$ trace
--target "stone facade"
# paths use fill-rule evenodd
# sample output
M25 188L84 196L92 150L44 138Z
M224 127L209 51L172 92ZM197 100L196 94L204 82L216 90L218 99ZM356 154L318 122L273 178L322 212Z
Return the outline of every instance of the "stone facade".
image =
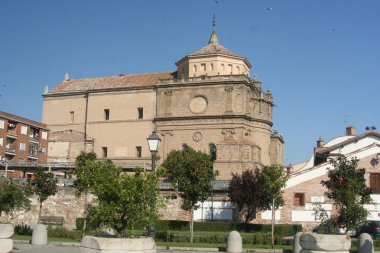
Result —
M111 77L71 80L66 76L65 81L50 91L45 91L43 106L43 120L55 135L56 139L51 139L51 153L56 157L66 157L69 162L82 150L95 151L100 159L111 160L116 164L124 167L145 166L150 162L151 156L146 139L155 128L161 139L157 160L158 164L162 163L170 151L181 149L184 144L214 156L214 169L219 171L218 179L230 179L233 172L241 172L245 169L253 169L276 163L283 164L283 137L272 131L272 122L273 98L271 93L263 91L261 82L257 78L249 79L251 65L247 59L232 52L221 45L213 30L209 43L199 50L184 57L176 63L177 71L134 75L123 75ZM82 134L82 141L76 142L75 146L64 138L59 141L59 134L64 134L68 131L74 131ZM68 146L72 147L69 152Z

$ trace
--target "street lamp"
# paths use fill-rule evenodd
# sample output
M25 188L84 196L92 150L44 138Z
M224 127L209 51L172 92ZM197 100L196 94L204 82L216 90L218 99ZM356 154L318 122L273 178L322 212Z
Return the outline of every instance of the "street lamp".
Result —
M150 152L151 150L152 158L152 172L156 171L155 170L156 154L157 153L159 144L161 140L158 135L157 135L155 130L154 129L152 133L147 139L149 147Z

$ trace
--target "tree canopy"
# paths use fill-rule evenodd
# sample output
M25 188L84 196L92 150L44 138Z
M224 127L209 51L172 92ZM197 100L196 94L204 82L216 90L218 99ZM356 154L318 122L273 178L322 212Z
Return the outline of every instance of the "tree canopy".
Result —
M229 185L228 194L230 201L235 204L238 208L239 212L243 218L245 223L249 222L256 217L256 213L271 203L270 199L268 200L266 195L265 195L262 187L260 184L260 173L259 169L254 170L245 170L241 175L237 173L232 173L232 178Z
M121 168L109 163L102 163L99 168L96 182L93 187L93 192L97 197L96 204L90 211L90 218L103 225L108 226L114 229L118 237L124 237L126 229L135 225L146 226L152 224L157 217L157 205L159 205L159 190L157 186L159 174L162 172L159 170L155 172L143 173L142 170L137 168L135 173L123 173Z
M58 181L51 172L44 172L42 168L38 167L40 168L37 168L37 172L35 173L35 177L31 182L31 183L33 187L33 191L37 196L38 200L40 203L38 222L41 220L42 204L48 197L54 195L57 191L57 181Z
M366 220L368 212L362 205L372 203L371 195L374 191L366 185L365 172L365 168L358 169L357 166L359 160L355 158L349 159L342 157L336 160L331 161L333 168L328 170L328 180L321 181L321 184L326 187L328 191L325 194L328 198L333 199L338 210L337 216L332 218L336 221L336 224L344 224L347 228L352 229L356 227L359 222Z
M3 214L12 214L13 211L24 210L29 210L31 201L30 201L29 197L31 197L32 193L31 189L29 185L19 185L14 183L10 180L5 180L0 183L0 216Z
M178 188L179 194L183 200L182 209L191 212L190 230L192 235L193 215L193 210L195 210L199 207L196 203L205 201L209 196L212 188L211 182L217 174L213 170L213 165L211 157L208 155L199 151L195 151L192 147L186 146L181 150L174 150L170 152L162 165L166 170L169 181ZM192 236L191 237L192 242Z

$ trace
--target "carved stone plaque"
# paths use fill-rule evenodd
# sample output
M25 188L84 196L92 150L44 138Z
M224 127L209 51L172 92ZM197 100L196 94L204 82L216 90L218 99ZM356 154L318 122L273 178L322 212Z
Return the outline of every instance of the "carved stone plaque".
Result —
M204 112L206 110L207 106L207 100L202 96L197 96L193 98L192 98L189 103L189 108L192 113L196 114L200 114Z
M192 136L194 141L197 142L201 141L202 139L202 134L199 132L194 132L193 136Z

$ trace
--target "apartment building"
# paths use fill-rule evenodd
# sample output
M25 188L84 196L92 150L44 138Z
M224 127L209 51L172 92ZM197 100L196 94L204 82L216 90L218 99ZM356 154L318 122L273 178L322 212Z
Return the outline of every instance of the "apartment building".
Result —
M5 112L0 111L0 171L4 176L21 178L32 177L33 171L38 165L45 164L47 160L48 144L48 129L46 125L41 123Z

